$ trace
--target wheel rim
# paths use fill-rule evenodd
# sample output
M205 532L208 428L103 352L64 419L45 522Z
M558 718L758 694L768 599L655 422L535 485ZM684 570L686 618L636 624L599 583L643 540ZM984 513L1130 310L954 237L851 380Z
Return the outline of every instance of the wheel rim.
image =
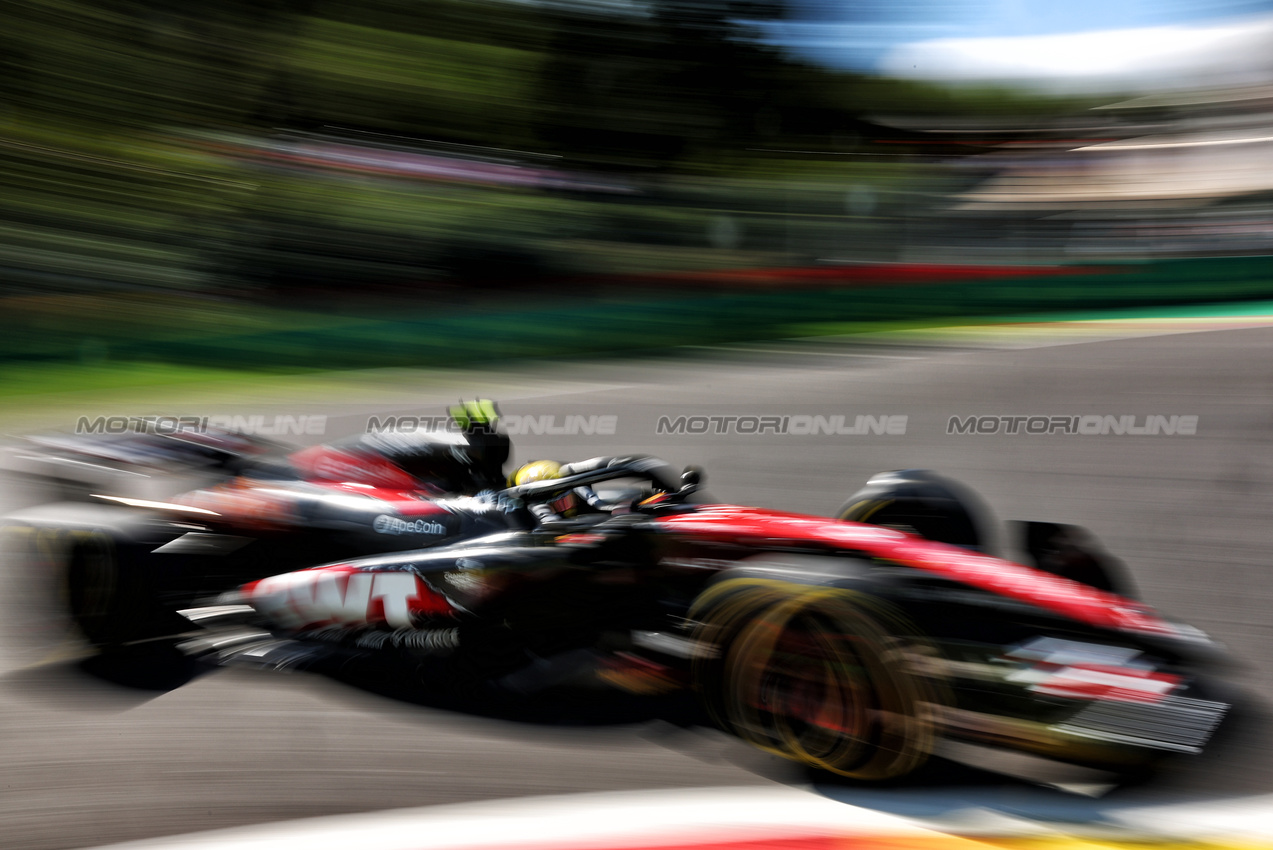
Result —
M692 637L699 650L691 663L691 675L713 721L728 731L732 731L732 724L726 704L721 698L724 693L724 663L730 648L754 619L783 598L783 590L777 582L760 579L741 579L718 585L705 592L690 610L689 617L700 622Z
M853 594L814 588L772 607L741 634L727 658L725 682L727 713L735 731L754 746L806 764L856 778L883 779L910 772L927 758L934 740L931 708L938 696L925 678L912 674L902 642L852 600Z
M752 692L765 734L779 740L784 749L813 764L833 759L844 760L847 749L862 750L869 737L869 713L873 699L860 662L830 622L810 611L799 611L775 633L771 647L760 647L750 663L757 667L749 673L755 678Z

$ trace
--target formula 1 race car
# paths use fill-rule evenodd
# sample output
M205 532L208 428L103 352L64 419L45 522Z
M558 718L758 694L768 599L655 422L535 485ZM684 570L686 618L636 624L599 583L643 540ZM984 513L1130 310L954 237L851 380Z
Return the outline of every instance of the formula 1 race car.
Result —
M478 496L435 500L397 521L489 530L421 548L422 537L401 535L399 550L368 557L328 557L320 566L263 573L215 597L205 594L223 576L211 563L258 540L220 527L216 517L152 507L122 523L66 523L78 540L68 573L70 609L86 635L104 649L168 634L182 652L212 664L317 670L381 664L407 685L464 692L476 700L519 700L528 694L606 688L631 694L694 693L714 723L757 747L807 765L864 781L904 777L936 753L990 762L989 754L1023 756L1050 767L1119 773L1139 769L1167 755L1201 752L1229 708L1202 672L1222 657L1208 637L1129 598L1086 584L1038 568L1057 564L1055 536L1043 535L1036 568L1017 564L981 552L984 517L963 489L930 472L910 471L876 476L842 511L857 521L699 502L701 473L691 467L675 481L662 461L638 456L596 459L563 467L563 475ZM532 510L593 488L612 494L569 515ZM374 530L383 509L377 504L362 522Z
M450 429L374 433L291 452L269 441L230 432L150 427L116 434L35 436L17 455L27 462L24 471L80 498L18 511L5 519L9 555L39 562L27 570L64 580L67 608L78 627L93 643L108 647L149 635L172 621L166 601L218 592L255 578L331 560L434 545L510 529L511 516L493 494L506 483L502 469L510 453L510 439L493 426L499 415L488 401L474 418L461 407ZM196 481L201 486L173 495L121 495L134 477L150 482Z

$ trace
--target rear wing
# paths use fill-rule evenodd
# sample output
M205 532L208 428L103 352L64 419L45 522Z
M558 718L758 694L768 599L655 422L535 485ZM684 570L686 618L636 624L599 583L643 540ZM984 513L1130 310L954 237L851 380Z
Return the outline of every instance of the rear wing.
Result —
M4 448L0 465L6 473L57 487L62 492L54 498L78 500L92 493L125 493L154 496L153 488L159 481L186 478L190 487L236 474L267 459L282 456L285 448L257 437L227 432L179 432L175 433L129 432L120 434L46 434L27 437Z
M36 456L51 462L67 459L120 467L139 467L158 469L173 467L222 468L235 472L241 466L270 454L282 453L284 447L257 437L224 431L180 431L166 432L142 431L119 434L52 434L29 437L25 440Z

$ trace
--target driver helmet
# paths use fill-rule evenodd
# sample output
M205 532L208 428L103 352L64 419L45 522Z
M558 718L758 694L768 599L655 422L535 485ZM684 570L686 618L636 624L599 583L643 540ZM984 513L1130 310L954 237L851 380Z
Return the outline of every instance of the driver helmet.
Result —
M509 478L509 486L518 486L535 482L561 478L562 463L551 460L538 460L521 465ZM578 496L572 492L567 492L548 503L551 510L563 517L569 517L577 513L580 501Z

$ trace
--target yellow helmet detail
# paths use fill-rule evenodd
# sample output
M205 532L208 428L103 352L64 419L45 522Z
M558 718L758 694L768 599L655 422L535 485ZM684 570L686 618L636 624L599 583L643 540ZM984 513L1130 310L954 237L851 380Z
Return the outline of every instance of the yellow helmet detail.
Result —
M540 460L525 464L516 470L510 478L510 486L518 486L539 481L555 479L560 477L561 464L551 460Z

